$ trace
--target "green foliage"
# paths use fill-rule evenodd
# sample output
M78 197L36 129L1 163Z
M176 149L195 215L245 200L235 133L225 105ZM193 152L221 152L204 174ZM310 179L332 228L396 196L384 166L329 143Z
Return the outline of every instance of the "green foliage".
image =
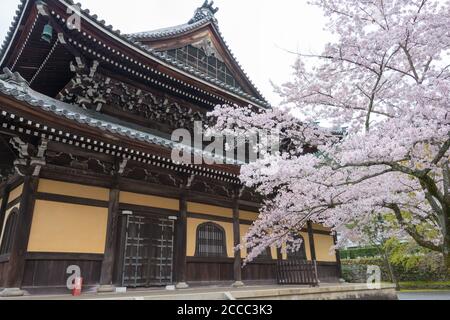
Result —
M360 248L352 248L348 249L340 250L340 254L342 259L354 259L368 257L374 257L379 255L379 250L375 247L364 247Z
M400 286L402 290L415 290L419 289L424 290L449 290L450 288L450 281L409 281L405 282L400 282Z
M444 265L442 255L434 252L421 252L426 249L421 248L413 254L404 256L400 253L407 249L407 244L402 244L401 248L394 249L393 258L390 259L395 273L399 281L437 281L450 280L450 275L448 274ZM382 258L378 257L368 257L357 259L348 259L342 260L342 266L343 278L349 282L365 282L367 278L367 266L372 265L376 265L381 268L383 281L390 281L388 268Z

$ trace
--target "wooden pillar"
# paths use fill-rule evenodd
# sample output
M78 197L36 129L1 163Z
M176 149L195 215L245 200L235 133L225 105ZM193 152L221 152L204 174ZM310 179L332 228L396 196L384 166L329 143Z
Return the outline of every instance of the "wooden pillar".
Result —
M317 260L316 256L315 243L314 238L314 234L313 225L311 221L308 221L307 225L308 231L309 240L310 248L311 260L313 261Z
M187 240L187 192L184 187L180 195L179 204L179 216L177 221L176 248L176 268L177 289L183 289L188 288L186 281L186 258L187 250L186 252Z
M25 257L27 250L33 216L35 201L39 178L29 175L24 177L23 190L21 197L18 221L16 227L8 268L5 284L5 289L2 293L3 296L19 295L24 294L20 290L22 283L25 267Z
M337 266L338 276L341 280L342 276L342 267L341 263L340 252L339 250L335 250ZM337 235L335 232L333 235L333 239L335 246L337 243Z
M115 288L114 289L113 282L113 277L116 254L117 244L118 225L119 217L119 200L120 190L116 187L111 189L109 195L108 218L107 227L107 231L105 249L101 272L100 281L100 286L97 292L113 292Z
M126 252L126 246L125 242L127 230L128 215L126 215L121 212L118 215L118 234L116 246L117 250L117 253L115 257L114 268L114 273L113 278L116 284L123 285L123 281L124 261Z
M241 242L240 235L240 223L239 202L239 198L236 194L233 200L233 233L234 247L239 246ZM234 281L233 287L239 287L244 285L242 281L242 267L241 254L241 250L234 250L234 266L233 270L234 274Z
M283 257L282 250L281 248L277 248L276 250L277 256L277 261L283 261Z

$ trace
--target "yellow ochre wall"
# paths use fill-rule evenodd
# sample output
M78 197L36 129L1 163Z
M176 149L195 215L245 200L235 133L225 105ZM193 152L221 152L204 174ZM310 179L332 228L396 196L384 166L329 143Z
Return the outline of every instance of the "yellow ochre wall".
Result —
M23 189L23 184L22 184L9 192L8 203L8 204L15 200L22 195Z
M28 249L31 252L93 253L102 255L105 246L108 210L104 208L56 202L37 200L32 225ZM109 189L41 179L38 188L38 192L72 196L89 199L108 201L109 197ZM205 222L213 222L223 227L226 233L227 254L230 258L234 256L233 234L233 224L228 222L212 221L208 219L188 218L187 225L187 256L195 256L196 232L198 225ZM129 204L179 211L179 199L174 199L128 192L120 192L120 203ZM221 217L232 218L233 214L232 209L192 202L188 202L188 212L198 214ZM335 255L330 253L330 248L333 244L333 237L325 235L315 234L315 242L317 261L336 261ZM251 221L257 219L259 213L240 210L240 219ZM311 258L309 239L307 232L301 232L305 242L307 258ZM22 193L23 185L10 192L9 201L16 199ZM240 224L241 238L245 235L250 226ZM314 225L315 230L328 230L324 226ZM272 248L272 258L276 259L276 249ZM241 255L244 259L247 254L244 249Z
M121 191L119 199L120 199L120 203L136 205L151 207L158 208L173 210L179 210L179 200L155 196L125 192Z
M108 208L104 208L52 201L36 200L28 247L28 252L49 252L103 254L105 247L107 224ZM108 201L109 197L109 190L104 188L95 187L63 182L41 179L38 186L38 192L64 195L97 200Z
M336 256L334 251L330 252L331 247L335 246L334 245L334 241L333 237L329 235L315 234L314 235L316 255L317 261L330 262L336 262Z
M56 181L44 179L39 179L38 192L70 196L75 197L98 200L107 201L109 200L109 190L104 188L95 187L77 184Z
M250 228L250 225L242 225L241 223L240 227L241 243L243 243L243 237L246 235ZM271 254L273 260L277 259L277 251L275 247L272 247L271 250ZM241 258L245 259L247 256L247 249L243 248L245 249L241 250Z
M204 214L209 215L231 218L233 217L233 213L232 209L215 206L207 205L198 203L188 202L188 212L200 214Z
M254 221L258 218L259 214L259 213L252 212L248 211L240 210L239 213L240 219L245 220L249 220Z
M105 247L107 222L108 208L102 208L79 205L38 200L36 201L28 248L28 252L49 252L72 253L80 253L103 254Z

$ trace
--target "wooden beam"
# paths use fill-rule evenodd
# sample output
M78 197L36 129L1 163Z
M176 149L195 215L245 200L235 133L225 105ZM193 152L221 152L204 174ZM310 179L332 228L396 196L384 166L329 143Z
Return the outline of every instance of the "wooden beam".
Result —
M23 190L21 199L19 216L9 262L8 271L5 283L5 288L21 288L25 266L25 260L33 216L35 201L39 178L28 175L24 177Z
M176 264L175 268L177 284L178 288L182 289L187 287L186 280L186 261L187 247L186 249L187 241L187 190L183 186L180 195L179 203L180 209L179 216L177 221L176 234Z
M311 260L317 260L316 256L315 243L314 238L314 234L313 225L311 221L308 221L307 226L308 234L309 238L310 250Z
M108 216L106 240L105 250L102 265L100 280L100 287L99 291L112 291L114 266L118 230L119 210L119 199L120 191L116 188L110 189L109 197Z
M233 209L233 232L234 248L240 245L240 224L239 201L239 197L237 194L234 198ZM241 250L234 250L234 265L233 269L234 271L234 275L235 285L242 285L242 267L241 254Z
M115 284L122 285L123 281L124 261L126 252L126 239L127 229L128 215L125 215L120 212L118 218L118 235L116 245L116 258L114 264L115 265L114 269L113 280Z
M342 267L340 255L340 251L339 250L335 250L337 266L339 278L342 278ZM337 243L337 233L334 233L333 236L334 245L338 244Z

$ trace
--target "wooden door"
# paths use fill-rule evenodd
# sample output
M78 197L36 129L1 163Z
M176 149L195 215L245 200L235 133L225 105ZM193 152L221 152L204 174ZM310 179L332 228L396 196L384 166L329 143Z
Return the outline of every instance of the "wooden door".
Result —
M140 287L163 286L168 285L173 283L173 256L174 234L174 221L167 218L150 216L131 215L127 217L127 228L125 240L125 252L123 266L122 285L128 287Z

